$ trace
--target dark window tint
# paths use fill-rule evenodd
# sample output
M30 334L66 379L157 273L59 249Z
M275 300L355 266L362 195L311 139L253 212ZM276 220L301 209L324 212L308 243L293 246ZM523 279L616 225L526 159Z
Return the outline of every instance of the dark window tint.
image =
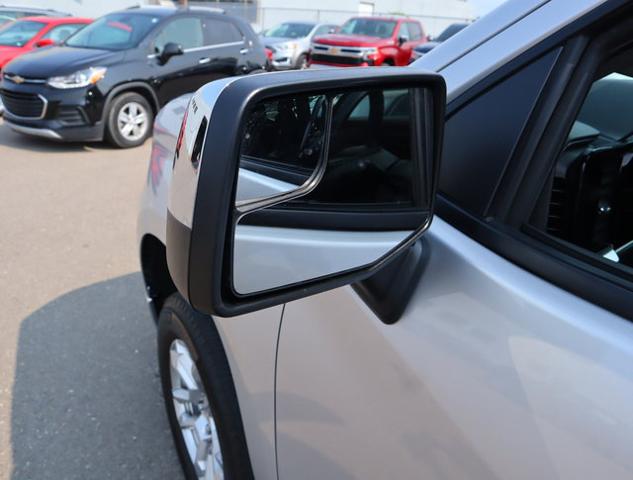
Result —
M445 134L439 188L442 193L450 198L463 208L475 214L483 214L505 167L510 160L511 156L546 81L553 63L557 57L557 52L552 52L539 59L475 98L450 116L445 125Z
M633 268L633 120L628 112L633 102L633 79L631 69L627 63L623 69L627 74L615 72L597 80L593 85L567 138L531 219L532 225L558 238L599 255L606 259Z
M243 40L243 35L234 24L228 21L211 19L207 19L205 22L205 36L206 34L205 43L207 45L215 45L227 43L238 42Z
M56 43L60 43L64 41L74 33L86 25L82 24L66 24L57 26L48 31L42 38L45 39L51 39Z
M154 43L156 52L161 52L167 43L175 43L181 45L183 49L198 48L204 45L202 22L198 17L186 17L184 18L179 18L169 22L161 31L156 38Z
M7 46L21 47L31 40L45 25L44 23L33 21L23 20L25 21L19 21L9 25L0 31L0 45Z

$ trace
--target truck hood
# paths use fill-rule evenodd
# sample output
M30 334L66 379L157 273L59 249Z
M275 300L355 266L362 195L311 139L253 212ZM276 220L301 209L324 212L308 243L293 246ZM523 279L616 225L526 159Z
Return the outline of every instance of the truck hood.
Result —
M379 47L393 44L393 40L390 38L382 38L369 36L359 35L333 34L321 36L315 38L314 42L319 44L340 46L361 47Z
M112 65L122 60L124 56L125 51L114 51L59 46L30 52L14 60L7 68L7 72L29 78L45 78L70 74L79 70L91 67Z

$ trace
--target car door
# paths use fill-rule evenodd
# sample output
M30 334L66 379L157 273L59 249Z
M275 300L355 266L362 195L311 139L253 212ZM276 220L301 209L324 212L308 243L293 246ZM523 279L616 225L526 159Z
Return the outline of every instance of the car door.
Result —
M539 209L539 196L548 172L556 172L569 147L578 145L574 137L567 137L582 98L592 84L574 84L593 80L583 66L598 54L571 41L544 50L528 52L508 70L448 108L439 213L421 245L420 276L417 282L394 275L379 280L391 287L377 292L363 285L346 287L289 303L284 308L278 351L276 386L277 451L279 478L571 479L584 478L627 479L633 475L633 327L629 322L633 297L633 270L605 254L588 252L530 227ZM387 325L375 311L401 306L411 288L404 312L396 323ZM533 196L531 208L513 207L501 193ZM541 183L514 188L518 173ZM599 38L595 41L606 57L617 47ZM547 115L555 123L526 127L526 122ZM516 153L522 146L530 145L530 156ZM599 211L585 210L597 218L606 214L606 207ZM568 85L555 93L544 85ZM555 221L555 203L551 203L549 221ZM631 22L621 29L625 38ZM606 33L615 25L601 25ZM549 157L540 147L549 145Z
M416 31L412 31L412 22L402 22L398 33L395 39L399 42L399 38L404 38L407 40L399 45L396 65L400 66L407 65L411 56L412 49L420 42Z
M177 96L194 91L198 88L199 80L191 76L203 55L200 53L204 47L204 31L202 18L195 16L180 16L169 21L159 32L154 39L152 45L152 53L149 59L150 65L153 71L152 82L156 90L160 103L164 104ZM168 43L175 43L182 47L183 53L162 61L160 57L160 53Z

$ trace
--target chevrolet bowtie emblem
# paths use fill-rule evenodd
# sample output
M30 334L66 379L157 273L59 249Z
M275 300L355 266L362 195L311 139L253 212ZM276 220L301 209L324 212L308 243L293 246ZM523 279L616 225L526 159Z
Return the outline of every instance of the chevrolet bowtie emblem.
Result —
M20 84L24 82L25 80L24 78L18 75L13 75L11 76L7 76L8 79L17 84Z

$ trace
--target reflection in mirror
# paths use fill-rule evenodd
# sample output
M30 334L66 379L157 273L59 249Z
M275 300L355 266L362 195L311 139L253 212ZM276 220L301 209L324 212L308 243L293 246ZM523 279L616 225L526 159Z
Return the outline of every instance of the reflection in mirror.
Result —
M423 101L424 95L421 89L394 89L354 90L320 96L306 96L258 105L249 118L240 157L239 199L260 197L299 189L319 167L322 148L328 149L322 160L323 167L312 186L301 194L238 216L233 246L233 287L238 294L250 294L287 286L367 266L379 260L392 251L422 225L430 204L424 201L425 170L422 152L422 119L414 117L414 101ZM358 223L359 215L382 215L374 224ZM399 218L414 215L409 222L387 222L385 215L395 214ZM327 224L329 214L336 215L335 223Z
M238 184L236 198L236 205L243 208L249 204L284 194L288 194L307 186L315 177L320 162L322 162L325 137L326 108L327 98L322 95L294 95L296 96L270 99L259 102L247 113L240 151Z

